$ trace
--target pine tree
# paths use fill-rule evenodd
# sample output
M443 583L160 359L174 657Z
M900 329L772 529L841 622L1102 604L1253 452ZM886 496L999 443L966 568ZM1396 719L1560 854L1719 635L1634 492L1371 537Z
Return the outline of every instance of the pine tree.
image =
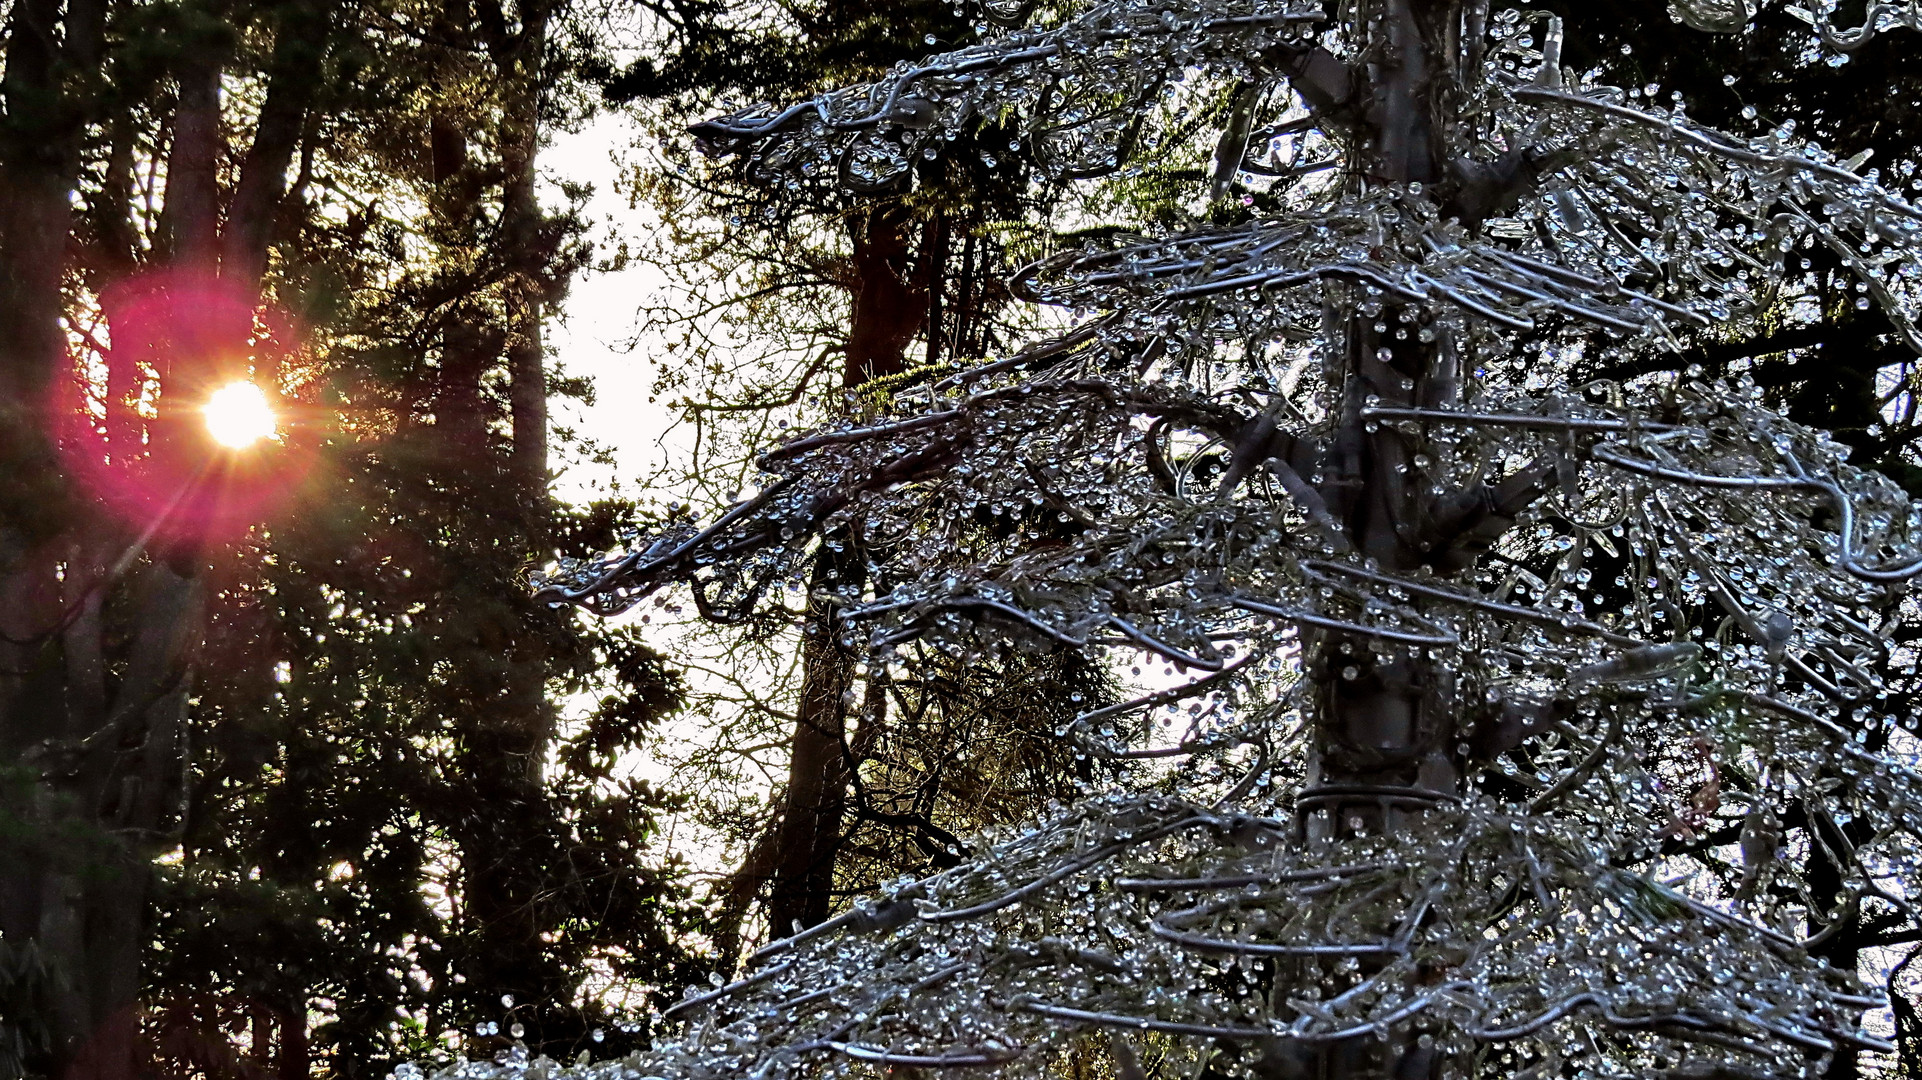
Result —
M539 549L603 550L622 506L564 513L548 495L547 364L540 321L582 259L578 221L534 203L534 149L583 88L555 75L586 32L579 9L549 3L47 2L7 9L0 106L0 774L0 1077L364 1073L446 1041L498 1048L512 1037L474 1032L492 1022L554 1052L590 1044L609 1010L583 988L611 978L671 986L697 976L679 939L691 918L650 840L665 796L617 772L616 761L675 700L675 680L631 632L577 636L527 596L523 574ZM227 381L251 382L278 412L278 436L242 450L215 445L201 420L208 394ZM580 723L562 728L551 691L607 695Z
M1887 690L1915 661L1888 646L1922 562L1919 508L1886 477L1849 466L1847 447L1770 409L1752 379L1655 372L1576 379L1609 354L1754 333L1760 320L1820 321L1830 298L1802 286L1796 263L1824 250L1851 276L1847 304L1885 318L1871 345L1921 354L1922 211L1887 185L1778 126L1737 135L1696 124L1678 101L1563 66L1562 21L1469 3L1364 0L1324 10L1249 0L1180 5L1130 0L1004 36L778 112L746 111L701 125L698 136L769 182L802 186L885 183L983 118L1018 126L1021 153L1053 173L1129 180L1173 160L1212 159L1208 220L1173 232L1116 237L1026 267L1016 292L1075 313L1073 328L988 364L896 389L890 411L809 431L763 456L760 490L714 521L637 536L626 554L563 569L542 595L609 613L676 582L696 590L704 611L739 617L783 585L810 586L869 664L908 668L910 641L961 658L1058 651L1158 658L1165 684L1130 703L1091 710L1061 732L1093 756L1141 753L1140 716L1164 718L1145 748L1188 761L1160 788L1103 792L972 859L765 948L745 979L678 1004L695 1029L644 1062L662 1076L789 1075L844 1063L1037 1071L1107 1029L1117 1075L1308 1077L1521 1075L1808 1076L1892 1047L1862 1027L1880 997L1821 951L1858 921L1908 921L1921 819L1913 724ZM1802 10L1823 46L1848 48L1922 18L1915 5L1873 4L1854 30ZM1681 0L1670 11L1695 32L1740 32L1754 10L1742 0ZM835 591L802 570L860 536L868 573Z

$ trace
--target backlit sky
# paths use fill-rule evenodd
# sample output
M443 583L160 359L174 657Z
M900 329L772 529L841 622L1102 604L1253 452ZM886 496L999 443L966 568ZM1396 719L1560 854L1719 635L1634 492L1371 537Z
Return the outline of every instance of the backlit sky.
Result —
M566 374L590 376L598 391L594 406L556 402L555 426L574 426L581 435L611 449L618 464L614 469L569 463L556 484L556 493L563 499L587 501L602 493L610 480L624 480L629 497L643 494L633 489L632 479L649 474L665 453L659 442L668 420L666 412L647 403L650 378L645 347L629 353L622 344L634 335L637 309L662 284L648 266L636 263L618 273L589 272L576 279L547 335L548 354ZM639 129L625 114L608 112L577 133L557 135L542 155L544 177L590 183L595 192L586 209L597 243L618 232L632 237L652 227L644 214L631 208L614 187L619 170L615 158L629 153Z

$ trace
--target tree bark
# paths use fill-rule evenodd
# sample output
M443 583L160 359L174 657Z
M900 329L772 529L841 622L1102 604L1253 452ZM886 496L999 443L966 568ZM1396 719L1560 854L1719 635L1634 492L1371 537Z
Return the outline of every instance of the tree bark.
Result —
M66 339L60 327L62 281L71 222L71 196L78 178L83 127L94 107L94 89L80 78L98 69L105 18L104 0L71 0L62 11L60 0L24 0L14 5L6 28L5 73L0 79L0 95L6 102L4 125L0 127L0 267L0 400L17 409L38 405L67 357ZM19 423L37 429L36 419L22 416Z
M220 149L220 62L190 47L177 73L177 103L173 125L173 141L168 158L166 196L161 218L163 236L173 264L211 273L217 263L219 200L217 181Z
M503 195L503 232L510 256L519 266L508 282L508 349L510 410L513 433L510 466L514 481L527 501L531 530L541 533L546 515L548 455L547 385L542 330L544 279L550 254L542 241L544 221L536 199L536 159L540 136L540 65L544 56L549 13L546 4L525 6L518 38L497 57L509 90L503 109L500 133L506 179Z
M924 279L927 273L913 274L910 265L913 255L906 208L888 203L858 215L851 230L852 249L850 290L853 294L843 384L851 388L904 370L907 347L926 324L928 284Z

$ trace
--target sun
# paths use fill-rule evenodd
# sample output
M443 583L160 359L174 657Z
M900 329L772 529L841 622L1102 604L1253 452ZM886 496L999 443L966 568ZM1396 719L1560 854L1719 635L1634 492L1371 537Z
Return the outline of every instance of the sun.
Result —
M276 432L276 418L264 392L252 382L236 381L215 391L204 406L203 411L209 434L218 444L235 449L245 448L262 439L272 437Z

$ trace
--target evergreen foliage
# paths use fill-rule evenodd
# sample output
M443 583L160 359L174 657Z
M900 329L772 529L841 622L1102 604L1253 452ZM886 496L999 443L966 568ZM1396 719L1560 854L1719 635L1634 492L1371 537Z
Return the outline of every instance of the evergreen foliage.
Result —
M0 746L6 765L0 824L0 1074L55 1077L384 1075L394 1061L436 1050L488 1054L519 1037L551 1053L646 1038L603 994L612 986L675 988L704 973L692 940L702 921L656 841L657 818L674 800L628 776L621 758L678 700L678 681L631 631L578 633L525 593L532 552L602 550L628 507L561 508L548 497L550 380L540 325L586 257L573 212L536 203L534 160L541 136L588 107L573 71L600 34L592 10L545 3L75 3L16 4L8 9L0 134L0 469ZM242 449L214 445L198 411L213 391L236 379L256 383L279 415L279 436Z

